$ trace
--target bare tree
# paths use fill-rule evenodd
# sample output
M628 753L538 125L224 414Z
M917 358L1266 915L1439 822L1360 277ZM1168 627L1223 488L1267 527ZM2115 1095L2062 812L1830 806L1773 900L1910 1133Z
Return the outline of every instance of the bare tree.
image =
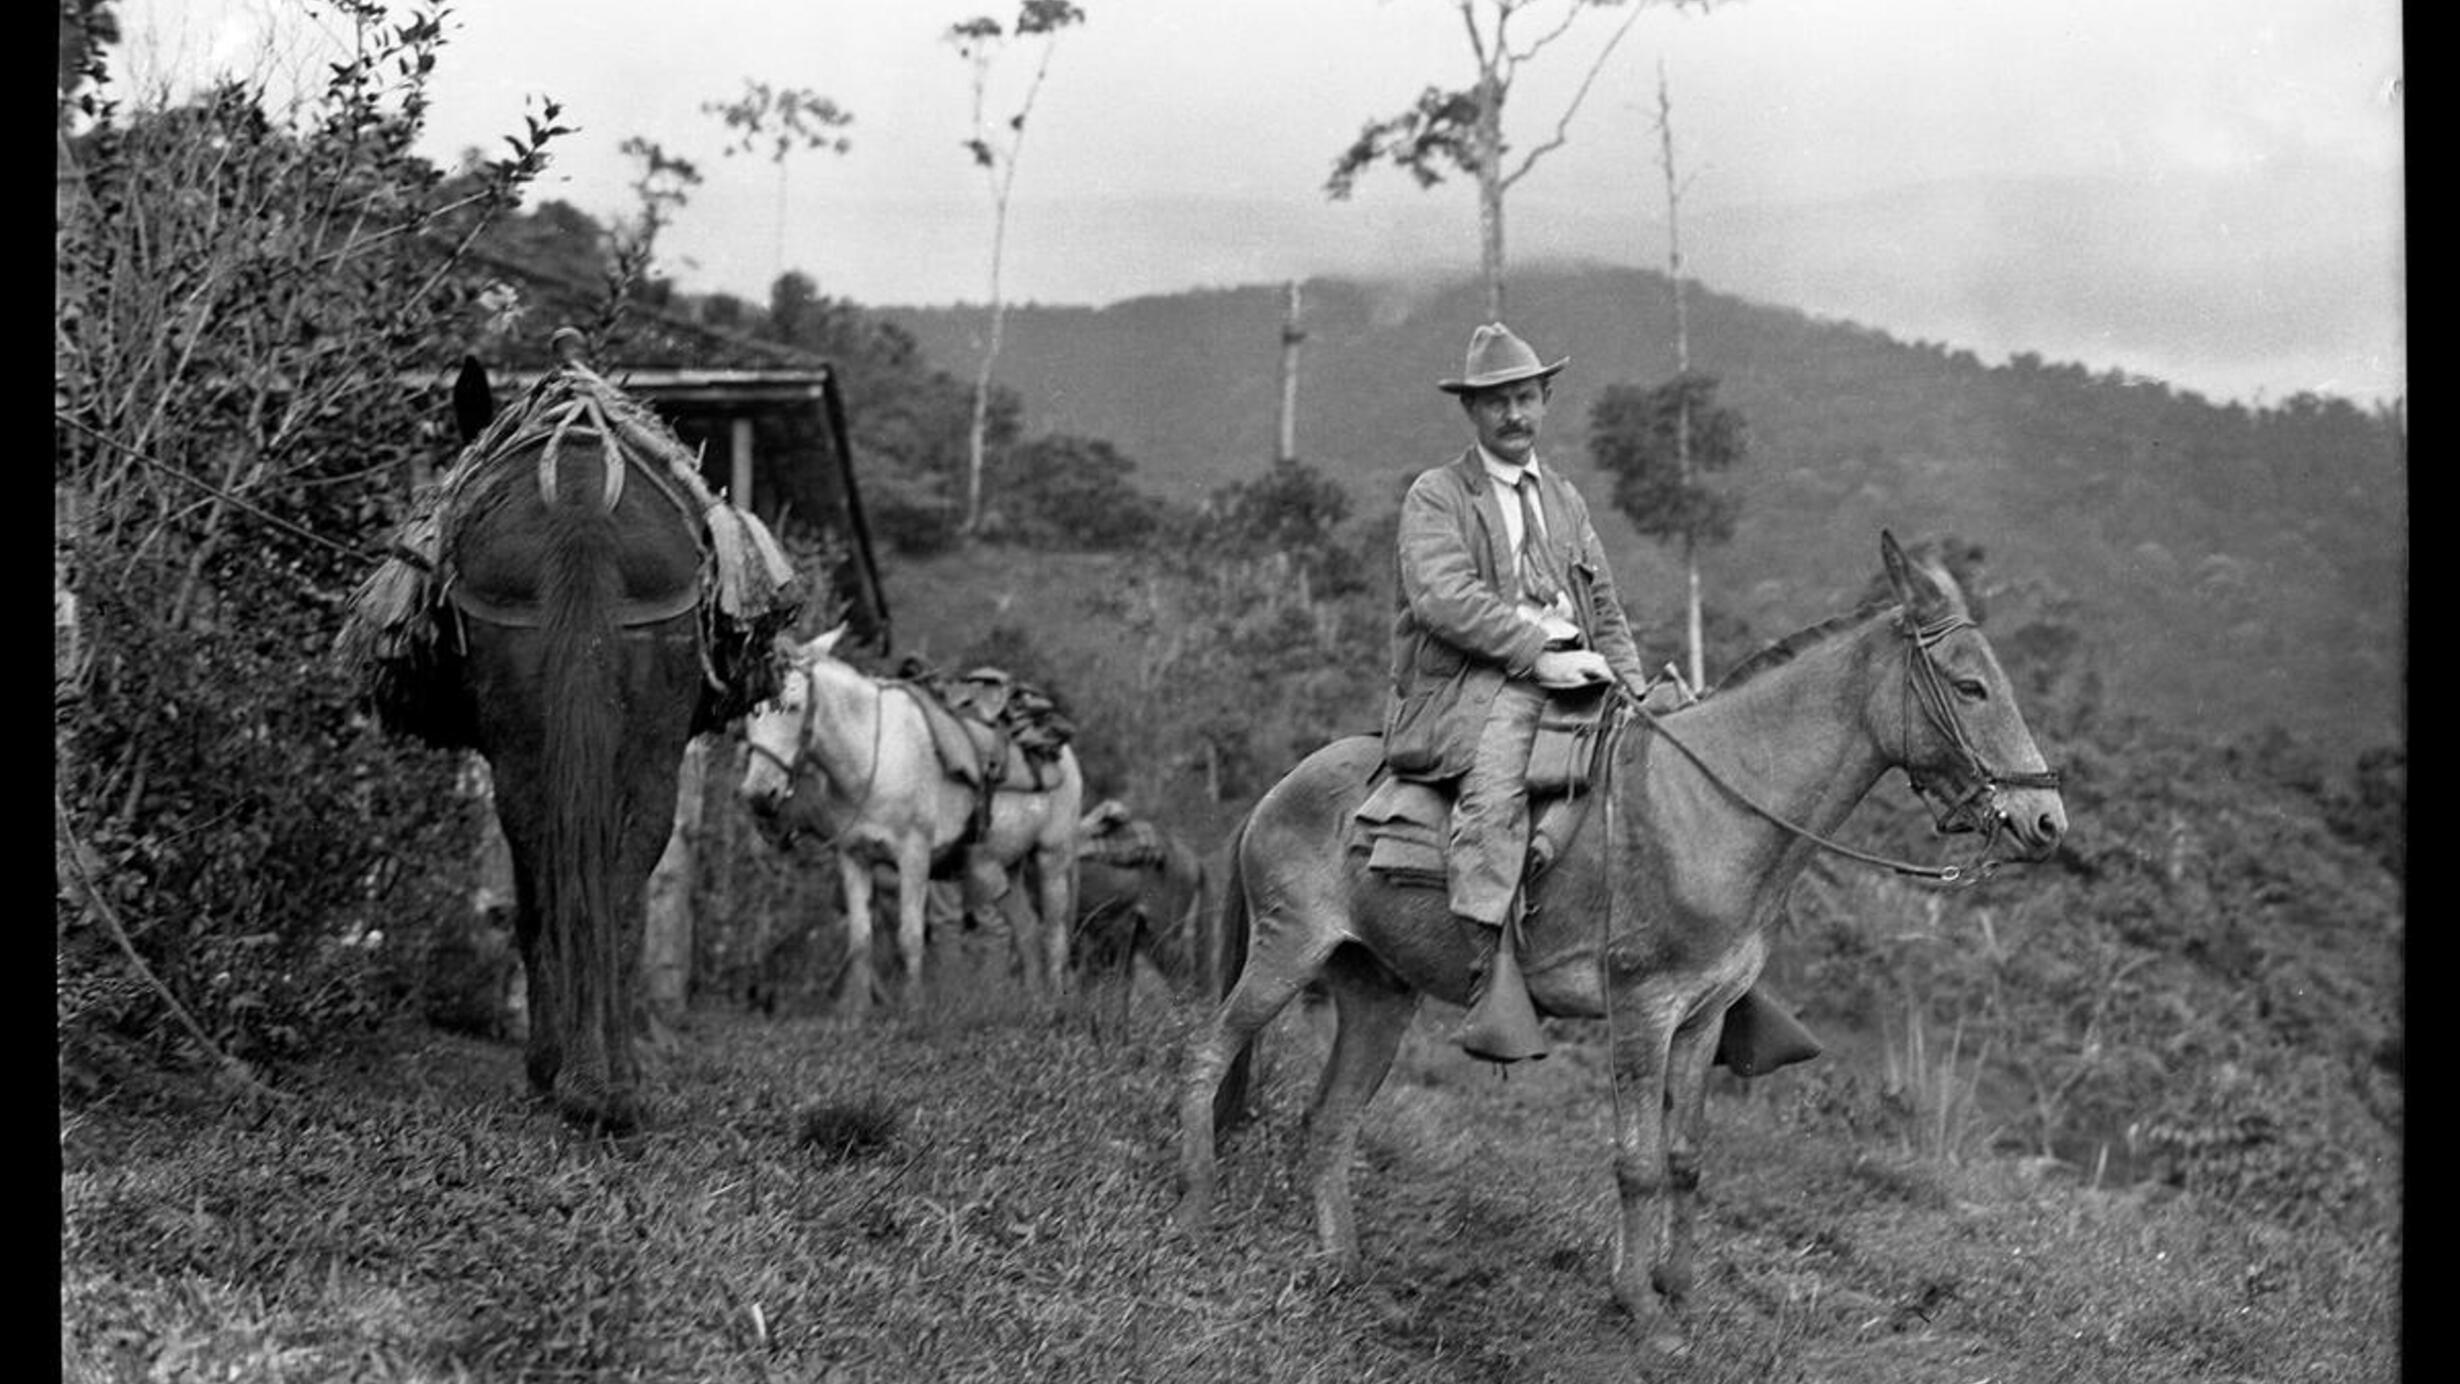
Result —
M1691 369L1687 308L1680 234L1680 205L1688 180L1679 178L1672 130L1670 89L1662 56L1658 63L1658 105L1656 123L1666 203L1668 281L1674 309L1677 378L1687 376ZM1687 531L1682 542L1686 584L1686 622L1687 676L1690 687L1696 691L1704 686L1704 661L1700 582L1696 536ZM1677 393L1674 435L1676 469L1682 485L1689 486L1696 480L1692 452L1692 396L1687 390Z
M1083 11L1069 0L1024 0L1012 27L1005 28L995 19L984 15L953 25L945 36L969 66L972 79L972 134L964 145L989 186L994 212L990 265L987 337L975 378L969 440L966 504L960 531L970 537L979 531L982 518L982 495L991 379L1002 342L1006 307L1002 286L1006 226L1018 161L1029 117L1048 71L1060 31L1085 19ZM998 57L1011 42L1032 38L1041 40L1031 76L1013 113L994 123L989 111L991 81Z
M1447 169L1472 176L1479 194L1481 262L1489 320L1500 320L1504 309L1505 196L1543 157L1567 142L1569 126L1610 54L1652 0L1629 0L1629 9L1596 50L1577 89L1556 117L1550 134L1514 159L1503 126L1508 98L1524 67L1565 37L1587 11L1625 7L1628 0L1454 0L1477 67L1477 80L1462 90L1428 86L1409 110L1364 126L1356 140L1338 158L1324 188L1335 201L1349 198L1360 175L1381 161L1409 171L1422 188L1441 182ZM1514 23L1525 19L1536 32L1524 40L1515 34ZM1709 0L1662 0L1679 8L1690 2L1708 8Z
M1717 380L1692 368L1680 232L1680 205L1688 181L1679 175L1672 126L1670 88L1660 62L1655 126L1667 207L1669 284L1674 306L1676 370L1673 378L1654 390L1621 383L1600 393L1590 415L1589 448L1600 469L1614 476L1613 500L1643 536L1678 542L1685 574L1686 680L1695 691L1704 685L1705 665L1699 551L1703 546L1731 540L1740 499L1712 479L1745 458L1748 436L1740 414L1716 402Z

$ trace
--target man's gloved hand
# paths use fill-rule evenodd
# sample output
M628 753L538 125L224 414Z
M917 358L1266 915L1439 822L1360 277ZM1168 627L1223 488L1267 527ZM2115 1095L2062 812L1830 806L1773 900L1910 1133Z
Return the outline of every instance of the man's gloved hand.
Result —
M1603 655L1593 650L1568 649L1547 651L1540 654L1535 665L1534 678L1542 686L1554 689L1570 689L1613 680L1614 675Z

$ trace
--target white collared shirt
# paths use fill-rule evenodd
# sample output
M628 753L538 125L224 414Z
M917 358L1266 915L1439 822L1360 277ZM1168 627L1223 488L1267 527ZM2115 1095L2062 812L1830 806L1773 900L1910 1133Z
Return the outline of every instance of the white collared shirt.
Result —
M1510 551L1517 557L1523 552L1522 513L1514 492L1522 476L1536 474L1536 458L1532 452L1526 468L1507 465L1478 442L1476 446L1483 466L1490 479L1502 488L1505 497L1501 505ZM1541 526L1544 522L1541 502L1538 506Z
M1488 477L1505 492L1500 507L1503 514L1509 548L1516 560L1523 554L1522 511L1515 492L1523 475L1536 476L1537 459L1532 452L1525 468L1509 466L1480 444L1475 444ZM1546 630L1551 639L1569 639L1577 634L1567 593L1558 592L1551 606L1541 607L1526 601L1518 602L1516 609L1521 618ZM1533 504L1540 526L1544 524L1542 501ZM1538 538L1543 541L1546 536L1542 528Z

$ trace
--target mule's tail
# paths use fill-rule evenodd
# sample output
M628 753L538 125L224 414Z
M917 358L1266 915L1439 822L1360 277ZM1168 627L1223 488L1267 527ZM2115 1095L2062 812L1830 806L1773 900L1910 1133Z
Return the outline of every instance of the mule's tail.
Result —
M1240 978L1249 954L1251 924L1241 861L1249 819L1243 817L1231 836L1215 888L1218 905L1210 914L1215 923L1206 948L1205 966L1210 978L1211 997L1217 1005L1225 1000ZM1251 1112L1253 1065L1263 1035L1260 1028L1232 1059L1214 1096L1213 1115L1216 1132L1224 1132L1244 1122ZM1199 896L1216 873L1208 868L1200 881Z
M612 654L619 641L613 524L610 518L568 501L553 506L541 575L543 662L539 709L543 724L541 766L544 783L542 860L534 873L540 925L539 948L554 980L555 1013L532 1018L553 1024L562 1062L562 1103L572 1112L617 1126L630 1122L630 1092L621 1089L625 1055L608 1050L608 1036L621 1032L619 969L626 964L610 882L615 868L620 825L616 785L623 730Z

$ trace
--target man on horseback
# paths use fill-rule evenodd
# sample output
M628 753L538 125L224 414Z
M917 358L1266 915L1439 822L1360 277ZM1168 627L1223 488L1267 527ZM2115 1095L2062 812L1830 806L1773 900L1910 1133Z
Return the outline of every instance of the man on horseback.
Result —
M1637 699L1650 685L1585 502L1563 473L1542 464L1535 453L1555 377L1569 358L1547 364L1501 322L1474 329L1462 376L1437 385L1460 400L1475 440L1459 458L1420 473L1404 501L1399 528L1391 694L1384 725L1383 759L1394 776L1437 782L1457 780L1445 854L1448 903L1457 920L1480 933L1484 957L1457 1043L1474 1056L1499 1063L1546 1056L1545 1041L1514 953L1530 858L1529 767L1550 696L1617 681ZM1820 1045L1783 1009L1755 987L1727 1012L1717 1060L1746 1077L1817 1054Z
M1455 1040L1474 1056L1502 1062L1545 1056L1545 1042L1516 965L1512 934L1530 838L1528 766L1550 692L1618 681L1638 696L1649 683L1584 500L1561 472L1539 462L1536 449L1555 377L1569 358L1549 364L1502 323L1475 328L1462 375L1436 387L1459 398L1475 440L1458 458L1420 473L1403 502L1397 546L1399 579L1392 648L1392 691L1385 718L1384 761L1396 776L1434 781L1458 779L1446 851L1447 893L1452 914L1481 934L1485 953L1468 1017Z

